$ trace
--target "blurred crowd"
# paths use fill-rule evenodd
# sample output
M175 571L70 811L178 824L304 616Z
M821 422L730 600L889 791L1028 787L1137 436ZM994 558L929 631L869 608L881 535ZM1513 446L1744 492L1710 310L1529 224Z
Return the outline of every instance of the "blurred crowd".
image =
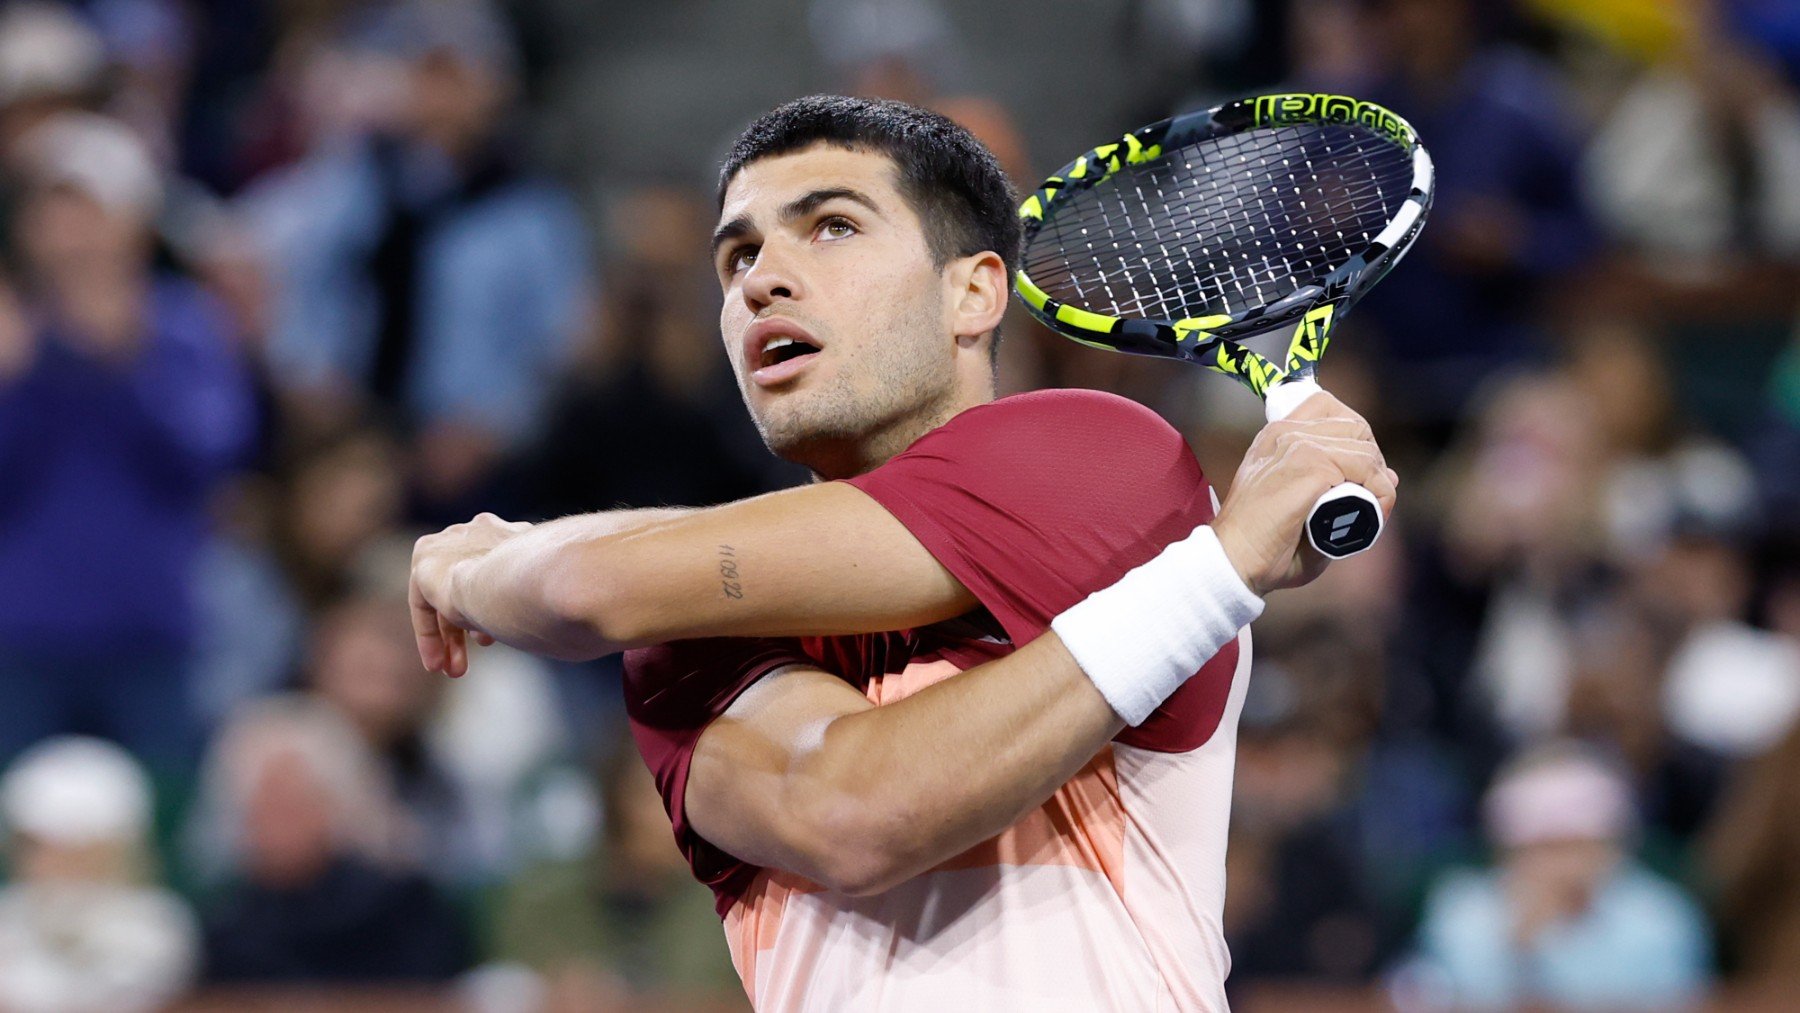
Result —
M485 509L526 521L607 507L718 503L805 480L762 450L717 344L705 168L598 181L544 153L545 83L571 77L553 45L557 3L460 0L17 0L0 7L0 825L0 1009L153 1009L195 989L329 984L437 986L493 1009L584 1009L645 995L740 996L707 891L689 879L652 786L621 730L616 659L570 665L485 649L455 683L422 671L409 636L404 587L412 537ZM1441 193L1419 246L1341 329L1324 382L1369 417L1405 484L1404 506L1381 546L1267 608L1241 734L1226 916L1239 995L1271 982L1376 987L1404 1009L1552 1004L1639 1007L1800 986L1800 7L1783 0L1120 0L1106 45L1141 63L1128 96L1095 114L1119 127L1271 87L1335 91L1383 101L1413 121L1437 161ZM809 89L883 95L934 106L973 128L1026 187L1071 152L1039 150L1014 109L947 63L986 46L930 0L812 0L789 43L824 55ZM1216 484L1227 482L1261 415L1252 398L1202 372L1078 349L1018 318L1002 343L1002 387L1097 386L1141 399L1182 428Z

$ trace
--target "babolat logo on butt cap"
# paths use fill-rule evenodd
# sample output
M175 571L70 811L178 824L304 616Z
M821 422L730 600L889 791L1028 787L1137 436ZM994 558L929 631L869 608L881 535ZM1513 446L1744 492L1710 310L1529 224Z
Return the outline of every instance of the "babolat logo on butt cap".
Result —
M1414 140L1410 127L1394 113L1379 105L1347 96L1321 93L1289 93L1259 96L1254 102L1255 121L1258 126L1324 122L1359 124L1386 135L1399 143L1410 143Z

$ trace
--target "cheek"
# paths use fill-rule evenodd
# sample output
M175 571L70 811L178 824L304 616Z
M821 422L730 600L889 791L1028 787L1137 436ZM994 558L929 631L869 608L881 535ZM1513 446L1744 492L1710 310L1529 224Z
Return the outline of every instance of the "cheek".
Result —
M743 331L750 323L751 315L741 299L727 296L726 302L721 308L718 319L721 347L730 363L737 367Z

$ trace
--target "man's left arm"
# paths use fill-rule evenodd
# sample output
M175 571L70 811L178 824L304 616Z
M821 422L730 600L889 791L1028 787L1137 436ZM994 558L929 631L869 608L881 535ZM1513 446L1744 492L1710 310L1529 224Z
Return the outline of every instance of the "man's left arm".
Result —
M895 517L865 493L845 483L831 482L796 488L706 509L615 512L569 518L540 525L512 524L487 515L420 540L415 550L412 593L415 630L425 666L457 676L467 669L461 629L535 653L572 660L596 657L621 650L699 636L790 636L876 632L927 625L972 611L979 602Z

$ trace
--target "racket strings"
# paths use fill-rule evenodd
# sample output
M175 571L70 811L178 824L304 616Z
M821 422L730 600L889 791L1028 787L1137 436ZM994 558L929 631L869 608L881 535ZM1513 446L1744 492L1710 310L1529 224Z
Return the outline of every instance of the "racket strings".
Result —
M1358 127L1306 125L1248 132L1204 141L1170 153L1158 161L1119 172L1088 190L1070 194L1027 246L1025 272L1053 298L1112 316L1174 319L1223 313L1238 316L1320 281L1362 249L1388 224L1411 189L1411 154L1385 139Z

